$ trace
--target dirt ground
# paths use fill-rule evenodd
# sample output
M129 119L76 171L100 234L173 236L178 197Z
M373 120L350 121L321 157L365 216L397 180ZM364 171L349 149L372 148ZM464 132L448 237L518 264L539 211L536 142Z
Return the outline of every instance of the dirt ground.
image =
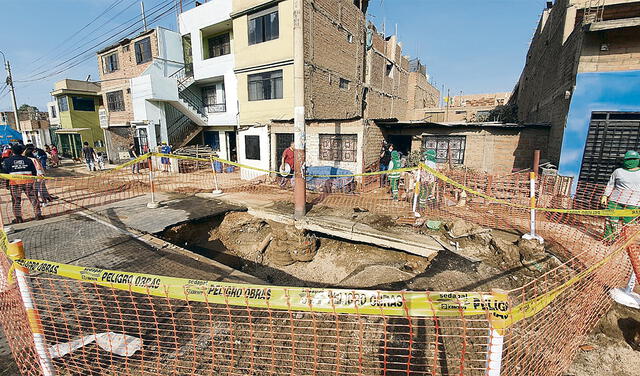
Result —
M253 275L271 284L290 286L398 289L442 291L487 291L493 288L512 289L558 265L559 261L552 253L552 248L548 249L534 241L524 241L516 234L487 229L462 221L443 224L438 231L422 227L418 231L438 238L458 250L454 253L443 249L433 260L375 246L326 237L318 234L302 234L291 226L256 218L247 213L233 213L204 222L183 224L165 231L161 236L168 240ZM365 223L379 230L399 226L392 218L356 210L350 214L358 223Z
M640 372L640 310L636 310L614 303L613 307L602 319L581 347L570 369L566 372L564 376L591 376L597 374L603 374L614 376L637 376ZM596 373L596 369L601 370Z

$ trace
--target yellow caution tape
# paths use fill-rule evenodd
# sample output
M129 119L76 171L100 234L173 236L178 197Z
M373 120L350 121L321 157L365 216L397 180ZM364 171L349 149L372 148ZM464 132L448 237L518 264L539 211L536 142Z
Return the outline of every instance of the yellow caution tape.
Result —
M491 294L459 292L444 293L432 292L394 292L338 289L322 289L241 284L178 278L77 266L42 260L18 259L15 263L33 272L40 272L92 283L98 285L137 293L183 300L236 306L307 312L317 312L426 317L455 317L491 314L492 320L501 321L507 319L508 305L506 297L497 297Z
M304 175L308 178L328 178L351 177L370 176L386 174L397 172L403 172L416 170L419 167L408 167L399 169L356 174L347 174L325 175ZM273 174L282 174L278 171L274 171L266 169L263 169L234 162L228 161L217 157L211 156L211 160L217 161L225 164L247 169ZM209 162L209 159L169 154L155 153L151 153L153 156L186 160L192 160L196 161Z
M530 301L517 305L510 311L508 320L497 324L503 324L509 326L517 322L535 315L552 303L557 297L569 288L585 278L612 260L616 256L628 247L631 243L635 241L640 232L636 232L624 242L621 246L598 262L573 277L563 284L548 292L536 297Z
M621 217L629 217L640 216L640 209L603 209L593 210L571 209L560 209L535 207L531 204L528 206L514 203L487 195L483 193L468 187L454 180L422 163L419 166L439 179L454 186L474 195L481 197L494 202L506 205L511 207L529 210L534 209L537 211L582 215Z

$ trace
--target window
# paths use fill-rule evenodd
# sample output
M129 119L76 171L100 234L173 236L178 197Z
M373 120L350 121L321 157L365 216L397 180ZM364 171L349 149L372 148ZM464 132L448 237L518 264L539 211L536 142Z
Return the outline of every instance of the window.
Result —
M255 135L245 135L245 153L246 159L253 160L260 160L260 140L259 136Z
M477 121L483 122L484 121L488 121L490 115L490 111L488 110L480 110L482 111L477 111L476 116Z
M149 37L135 42L134 46L136 59L136 63L139 64L145 63L152 60L151 43L150 38Z
M208 54L209 52L208 58L212 58L224 55L230 54L230 37L229 32L225 34L219 35L208 39Z
M72 98L71 96L73 107L74 111L95 111L95 103L93 98L90 98L73 96Z
M350 81L342 78L340 78L339 85L340 88L343 89L349 89L349 87Z
M249 45L256 44L279 38L279 20L277 7L275 7L249 16L248 25L248 33Z
M103 71L106 75L106 73L110 73L118 70L119 69L118 62L118 58L117 53L113 53L102 57L103 65Z
M65 111L69 111L68 100L69 99L65 96L63 96L57 99L58 103L58 107L60 111L61 112Z
M386 64L386 74L388 77L392 77L393 71L393 63L389 62L388 62Z
M51 117L53 118L57 118L56 106L55 108L55 106L51 106L50 109L51 113Z
M496 99L497 106L498 105L504 105L505 100L503 99Z
M320 134L319 137L320 145L319 160L332 161L356 162L357 146L357 135L342 135Z
M119 91L110 92L106 94L108 111L117 112L121 111L125 111L125 107L123 93L121 90Z
M202 92L203 104L206 109L208 113L226 112L225 93L224 83L221 82L214 85L202 88Z
M454 164L463 164L464 160L464 155L466 143L466 136L439 136L425 135L423 138L423 150L436 150L436 161L439 163L447 163L449 159L449 150L451 150L451 159Z
M250 75L248 77L248 82L249 100L252 101L274 99L283 99L283 83L282 70L278 70L274 71Z

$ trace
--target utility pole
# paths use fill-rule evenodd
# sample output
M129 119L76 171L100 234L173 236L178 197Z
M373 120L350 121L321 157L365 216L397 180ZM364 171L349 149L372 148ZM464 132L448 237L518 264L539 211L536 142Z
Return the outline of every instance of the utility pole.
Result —
M447 89L447 94L446 109L445 122L447 122L449 117L449 108L451 100L450 93L450 89Z
M306 137L305 110L304 77L304 46L303 23L303 0L294 0L294 109L294 176L295 180L294 193L294 219L298 220L303 218L306 213L306 182L303 174L304 172Z
M144 3L142 0L140 3L141 10L141 14L144 27L144 31L147 31L147 23L145 14Z
M16 125L16 130L20 131L20 126L18 114L18 110L16 98L15 93L15 88L13 82L11 70L9 61L6 60L4 53L0 50L0 55L1 53L5 64L5 68L7 72L7 76L6 83L9 87L11 93L14 116L15 121Z

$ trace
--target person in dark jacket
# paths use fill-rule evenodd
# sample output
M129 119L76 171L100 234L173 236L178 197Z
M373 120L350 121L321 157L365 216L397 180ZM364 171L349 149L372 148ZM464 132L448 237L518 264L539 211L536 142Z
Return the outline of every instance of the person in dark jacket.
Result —
M11 194L13 211L15 219L14 222L19 223L23 222L21 205L22 201L22 194L24 193L30 201L33 207L37 220L43 219L39 202L34 187L35 179L30 178L20 179L21 176L37 176L37 170L32 160L23 155L24 150L24 146L15 143L12 147L13 155L5 159L2 166L4 173L15 176L14 179L9 180L9 189Z

